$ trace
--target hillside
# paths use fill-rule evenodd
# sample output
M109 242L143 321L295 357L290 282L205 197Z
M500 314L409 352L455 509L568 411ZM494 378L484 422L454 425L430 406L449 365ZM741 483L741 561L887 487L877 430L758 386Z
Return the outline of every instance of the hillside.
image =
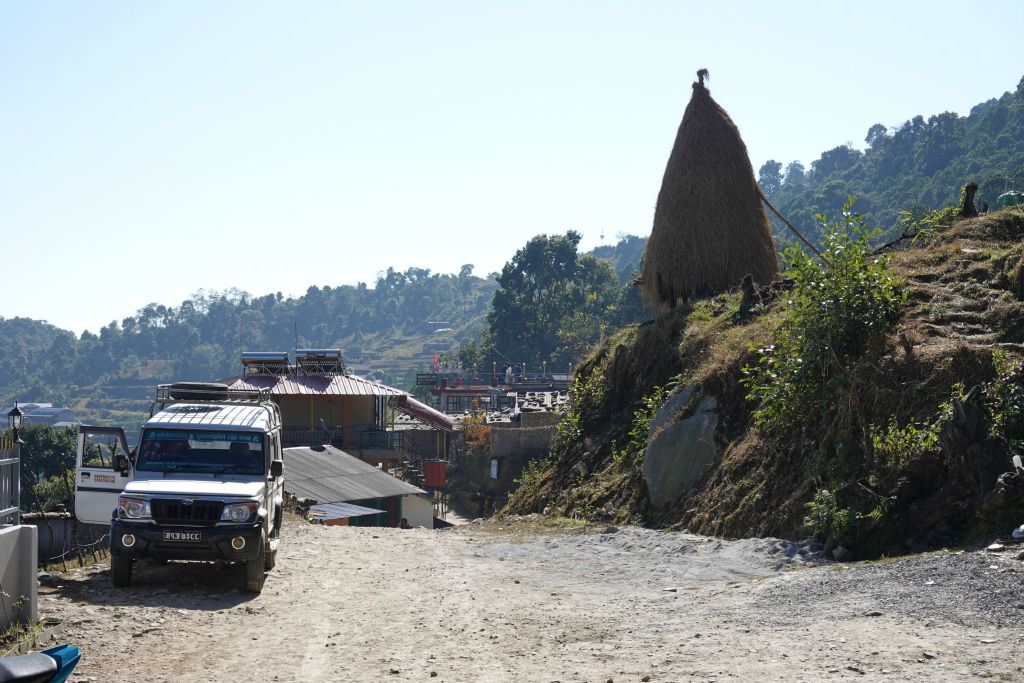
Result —
M178 380L208 380L238 374L240 352L248 350L290 350L297 347L341 348L350 369L398 385L410 384L414 372L429 365L435 351L444 351L477 334L497 285L493 280L473 276L470 264L458 274L433 274L427 269L410 268L404 273L389 269L371 289L365 285L309 288L304 296L288 299L278 293L255 297L242 291L199 292L176 307L154 303L119 321L112 321L96 334L85 332L79 338L48 323L20 318L0 321L0 399L6 402L35 400L69 404L82 422L136 422L149 405L156 383Z
M402 388L413 389L415 373L430 369L434 354L453 354L464 344L476 340L486 324L497 281L474 276L469 263L457 274L434 274L429 269L387 270L373 286L310 287L304 296L290 298L273 293L257 297L241 291L207 292L202 290L177 306L152 304L123 319L104 326L98 334L87 332L80 337L42 321L19 318L0 321L0 401L44 401L67 404L83 422L137 424L149 406L156 383L178 380L207 380L231 376L239 371L238 353L248 350L288 350L298 347L340 348L350 371ZM623 280L637 269L644 241L629 235L616 244L598 248L601 258L610 262ZM490 368L490 357L479 363Z
M897 253L883 270L866 251L857 277L893 278L892 312L846 321L864 343L851 347L833 325L824 365L812 373L787 368L784 355L796 339L814 332L793 327L803 295L800 284L694 300L646 324L626 328L598 347L576 375L573 410L562 422L550 460L532 465L508 506L510 512L552 511L596 520L640 522L732 537L776 535L793 538L815 533L867 556L953 542L992 530L1005 531L1024 519L1024 480L999 475L1009 470L1011 449L1024 447L1024 210L1012 210L958 222ZM805 285L819 288L850 284L837 265L833 275L818 273ZM835 313L821 306L825 291L813 310L816 325ZM837 294L849 302L878 294ZM865 333L866 320L882 323Z
M820 240L820 227L814 216L819 213L836 215L849 196L859 197L858 208L870 223L892 233L897 233L901 210L919 211L957 203L961 186L970 181L978 183L977 207L986 204L995 209L997 195L1012 189L1024 190L1024 77L1013 90L974 106L966 117L948 111L927 117L919 115L892 128L878 122L867 129L864 151L847 144L826 151L806 169L798 161L785 165L771 159L760 168L759 181L766 195L806 236ZM782 223L774 221L775 234L785 245L794 243Z

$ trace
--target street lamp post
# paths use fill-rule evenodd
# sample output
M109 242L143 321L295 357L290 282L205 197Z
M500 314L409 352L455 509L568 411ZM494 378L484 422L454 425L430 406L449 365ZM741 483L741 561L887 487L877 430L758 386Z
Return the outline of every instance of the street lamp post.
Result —
M15 497L14 504L19 506L19 510L14 514L14 525L20 525L20 471L21 445L23 442L20 437L20 432L22 425L24 414L22 410L18 407L16 402L14 407L8 414L9 423L12 433L15 462L13 466L13 477L14 489L19 494Z

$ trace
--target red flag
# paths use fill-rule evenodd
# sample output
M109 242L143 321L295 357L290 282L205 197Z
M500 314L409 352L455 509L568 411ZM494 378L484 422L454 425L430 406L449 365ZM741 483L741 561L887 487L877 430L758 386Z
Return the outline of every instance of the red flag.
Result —
M438 371L439 359L438 353L435 351L433 355L433 368L435 373Z

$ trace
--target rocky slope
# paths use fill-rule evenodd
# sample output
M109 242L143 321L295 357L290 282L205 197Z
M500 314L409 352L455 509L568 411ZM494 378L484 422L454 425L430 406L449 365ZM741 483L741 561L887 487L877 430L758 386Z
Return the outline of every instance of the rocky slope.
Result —
M757 350L775 342L786 303L785 286L745 294L734 292L692 302L648 323L622 330L600 346L578 372L574 410L561 428L550 460L528 471L508 510L526 512L544 509L595 519L628 520L734 537L773 535L792 538L808 535L808 505L825 489L831 496L828 514L845 516L821 534L866 556L939 546L995 530L1006 530L1024 521L1024 480L1011 472L1012 447L1004 436L1023 425L992 425L995 390L1021 397L1021 372L1005 373L1024 356L1024 212L1014 209L963 221L892 253L892 264L905 297L894 321L830 381L831 402L820 416L808 416L802 428L768 435L752 423L754 407L741 381L746 368L757 364Z

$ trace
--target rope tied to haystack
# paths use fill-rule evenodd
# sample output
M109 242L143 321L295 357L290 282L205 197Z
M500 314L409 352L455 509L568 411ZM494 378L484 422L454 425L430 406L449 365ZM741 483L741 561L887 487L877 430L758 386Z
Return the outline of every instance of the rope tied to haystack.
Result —
M784 216L774 207L764 194L759 185L758 192L764 204L795 234L798 239L824 263L831 268L833 264Z

